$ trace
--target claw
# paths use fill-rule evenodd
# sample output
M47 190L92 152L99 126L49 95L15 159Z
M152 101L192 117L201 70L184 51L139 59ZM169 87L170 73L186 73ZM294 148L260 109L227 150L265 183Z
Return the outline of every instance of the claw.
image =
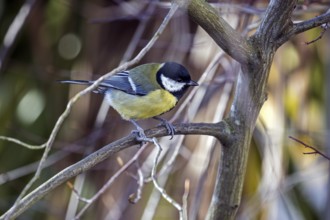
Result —
M136 140L141 142L141 144L146 144L144 143L150 142L150 138L147 137L144 132L143 128L140 127L135 121L131 119L130 121L134 124L137 130L134 130L131 132L136 134Z
M165 126L167 130L169 135L171 136L170 140L173 139L175 132L174 126L166 120L162 118L155 116L157 117L153 117L153 118L162 122L161 124Z

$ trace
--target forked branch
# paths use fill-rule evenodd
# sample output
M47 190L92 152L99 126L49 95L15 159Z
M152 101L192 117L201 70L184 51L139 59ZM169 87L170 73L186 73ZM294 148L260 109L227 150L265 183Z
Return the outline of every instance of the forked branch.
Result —
M289 138L301 144L305 147L310 149L314 151L310 152L306 152L303 154L318 154L325 158L326 159L330 161L330 157L326 155L314 147L305 143L302 141L298 139L291 136L289 136Z
M120 151L132 146L140 143L136 141L136 136L132 134L124 138L120 139L105 146L76 163L68 167L57 174L34 190L18 202L15 208L15 212L12 212L13 208L7 211L4 215L0 217L1 220L8 218L8 214L11 213L11 218L15 218L57 187L66 182L73 177L77 176L77 175L90 169L96 165ZM219 139L224 138L224 141L228 135L229 136L230 129L226 124L221 122L222 123L211 124L205 123L183 124L179 124L174 126L176 134L189 135L198 134L214 136ZM150 129L145 132L149 138L167 136L169 131L164 127L159 127Z

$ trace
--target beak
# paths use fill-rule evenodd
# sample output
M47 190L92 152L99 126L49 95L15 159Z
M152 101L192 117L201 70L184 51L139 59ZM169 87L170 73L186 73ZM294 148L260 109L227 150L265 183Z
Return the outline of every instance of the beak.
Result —
M192 80L189 80L191 81L187 83L187 85L192 86L196 86L200 85L196 82Z

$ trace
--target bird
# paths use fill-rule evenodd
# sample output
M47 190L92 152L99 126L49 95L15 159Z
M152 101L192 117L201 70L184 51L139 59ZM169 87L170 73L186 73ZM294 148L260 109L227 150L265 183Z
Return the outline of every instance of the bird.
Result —
M143 129L138 124L136 121L144 119L153 118L162 122L165 126L172 140L175 131L173 126L166 120L160 117L159 116L173 109L185 93L190 86L198 86L198 83L192 80L188 70L181 64L174 62L165 62L163 63L148 63L137 66L129 70L119 72L103 80L93 92L103 94L108 104L116 110L123 119L131 122L136 128L138 135L137 140L143 141L147 139ZM61 83L91 85L96 81L90 80L60 80Z

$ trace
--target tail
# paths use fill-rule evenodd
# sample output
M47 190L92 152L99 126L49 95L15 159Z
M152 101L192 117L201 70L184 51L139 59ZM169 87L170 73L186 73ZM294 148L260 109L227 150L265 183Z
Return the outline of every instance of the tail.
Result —
M94 81L78 80L58 80L58 82L68 84L74 84L85 85L89 85L93 84Z
M79 80L58 80L57 82L61 83L70 84L86 85L90 85L94 83L95 81ZM107 88L103 86L99 86L94 90L92 91L95 93L104 94L107 90Z

